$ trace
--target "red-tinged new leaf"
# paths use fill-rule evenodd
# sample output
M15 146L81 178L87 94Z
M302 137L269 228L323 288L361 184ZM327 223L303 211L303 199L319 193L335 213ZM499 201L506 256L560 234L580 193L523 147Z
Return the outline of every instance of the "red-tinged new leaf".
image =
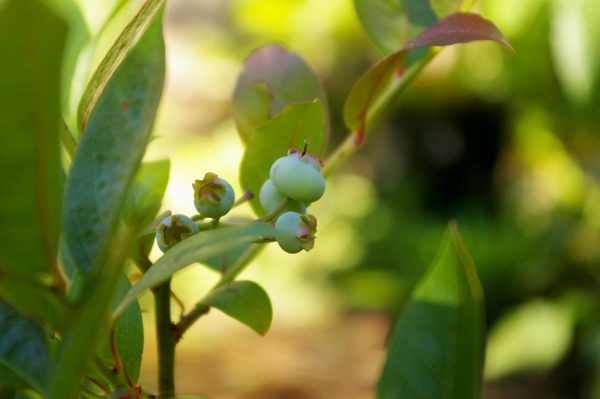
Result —
M243 71L239 77L232 99L232 111L240 136L244 143L248 143L255 128L265 123L279 114L289 104L315 100L319 99L324 107L326 103L324 92L314 72L298 54L288 51L279 45L268 44L252 52L245 62ZM328 132L327 122L322 128L322 141L324 143Z
M356 144L360 145L368 132L372 122L393 99L407 86L418 73L433 57L439 50L432 48L418 59L412 61L408 67L405 62L410 51L422 48L443 46L474 41L489 40L497 41L514 52L512 47L492 22L472 13L456 13L433 25L409 42L400 50L386 57L363 75L352 89L345 103L344 114L345 123L356 136Z
M485 40L490 40L495 41L503 45L514 53L515 51L508 41L494 24L489 20L482 18L480 15L472 13L456 13L440 21L423 32L404 46L402 50L407 50L426 47L439 46L445 46L454 44Z

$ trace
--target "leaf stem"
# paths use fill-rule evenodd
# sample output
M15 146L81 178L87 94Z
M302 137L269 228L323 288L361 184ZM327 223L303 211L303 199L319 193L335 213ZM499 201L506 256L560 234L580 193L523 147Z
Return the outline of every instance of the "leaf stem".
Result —
M158 355L158 398L170 398L175 396L174 368L175 364L175 348L176 338L173 324L171 318L170 301L171 297L170 278L169 280L153 289L155 308L155 323L157 339Z
M442 49L438 47L432 47L420 58L408 67L399 78L387 87L375 103L369 105L364 118L361 128L352 132L328 158L324 163L325 165L321 171L324 177L328 176L346 160L359 148L365 143L363 137L366 137L367 130L371 128L375 120L377 120L393 99L407 87L421 71Z
M291 200L290 198L286 196L273 210L264 216L260 218L256 219L256 221L261 222L268 222L270 221L280 214L285 207Z

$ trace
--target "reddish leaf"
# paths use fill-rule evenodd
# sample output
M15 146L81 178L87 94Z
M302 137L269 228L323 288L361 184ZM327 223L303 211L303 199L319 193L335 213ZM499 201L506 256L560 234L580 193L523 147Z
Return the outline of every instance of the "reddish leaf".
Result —
M408 84L436 53L435 49L431 50L406 67L406 58L410 50L426 47L434 47L483 40L491 40L499 42L513 52L513 48L492 22L472 13L456 13L433 25L409 42L400 50L385 58L364 74L354 86L349 94L345 104L344 113L345 123L356 136L356 145L361 144L372 123L382 111Z
M454 44L485 40L493 40L503 45L514 53L515 51L510 44L495 25L489 20L482 18L480 15L472 13L455 13L440 21L428 28L415 38L407 43L402 50L407 50L425 47L440 46L445 46Z
M288 51L279 45L268 44L252 52L245 62L244 69L239 77L232 101L232 112L240 135L243 141L247 144L256 127L263 124L280 113L289 104L315 100L319 99L324 107L326 103L324 92L314 72L298 54ZM322 141L326 140L328 129L327 122L322 129Z

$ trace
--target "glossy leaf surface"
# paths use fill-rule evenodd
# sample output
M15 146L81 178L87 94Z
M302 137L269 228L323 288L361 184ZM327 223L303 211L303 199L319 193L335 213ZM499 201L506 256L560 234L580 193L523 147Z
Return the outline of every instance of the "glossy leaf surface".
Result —
M511 50L513 49L492 22L472 13L456 13L437 23L406 44L404 48L386 57L363 75L354 86L349 94L345 104L344 113L344 120L349 129L355 133L357 144L362 143L373 122L382 111L412 80L421 69L431 60L438 50L431 49L420 58L406 68L405 62L411 50L429 47L435 47L480 40L491 40L499 42Z
M61 64L67 29L65 23L43 4L35 0L12 0L3 4L0 10L0 129L0 146L3 150L0 160L0 174L4 189L0 198L0 217L3 234L0 243L0 269L2 273L29 279L48 278L56 268L62 192L60 178L59 147L59 128L61 124L60 101L60 86Z
M22 381L27 382L28 386L40 392L45 381L49 362L49 353L46 341L46 333L41 326L18 311L4 301L0 301L0 364L7 369L7 373L12 373L19 377L15 382L16 386ZM3 378L7 376L5 371Z
M244 225L218 228L213 230L204 231L187 238L168 250L148 271L129 292L113 313L113 318L117 317L135 301L137 297L146 290L154 287L168 280L174 273L191 264L202 261L227 252L245 244L258 240L264 236L273 235L274 229L265 223L249 223Z
M480 397L483 363L484 335L484 310L483 293L474 264L465 247L455 224L451 223L442 243L437 258L431 265L413 293L412 297L392 334L387 358L377 390L377 399L411 398L440 398L475 399Z
M286 156L289 149L294 148L302 152L305 140L309 140L308 153L320 154L323 144L321 130L324 123L324 112L321 100L307 102L292 104L283 109L281 113L266 123L256 128L250 138L240 165L240 178L242 187L252 192L255 196L250 202L253 209L259 216L267 213L261 206L258 194L263 183L268 179L271 166L280 157Z
M276 44L268 44L252 52L246 60L233 95L232 104L232 111L240 135L245 144L250 141L254 129L277 115L289 104L308 101L320 100L322 104L326 104L325 94L314 72L298 54L291 52ZM325 142L329 126L325 124L321 126L322 137L321 141Z
M435 23L440 19L459 11L467 11L475 0L368 0L354 0L355 8L360 21L365 31L382 54L387 55L400 49L410 40Z
M165 0L148 0L132 20L125 28L115 43L111 48L103 60L90 80L83 95L78 108L78 122L81 132L85 130L91 113L104 90L105 87L114 71L135 44L140 35L147 29L150 21L156 19L156 13L161 12L162 6ZM116 10L123 4L120 4L114 9Z
M79 270L85 273L91 269L96 257L106 244L109 236L117 225L128 188L134 178L146 148L163 87L164 73L164 44L162 34L162 12L145 12L146 7L152 8L154 3L149 1L138 15L144 15L153 19L142 26L149 28L141 39L124 58L106 84L89 116L85 130L74 157L66 188L63 212L63 234L73 260Z
M237 280L218 288L205 297L200 303L218 309L245 325L249 327L263 337L267 333L270 327L272 318L272 308L270 300L267 294L261 286L251 281Z

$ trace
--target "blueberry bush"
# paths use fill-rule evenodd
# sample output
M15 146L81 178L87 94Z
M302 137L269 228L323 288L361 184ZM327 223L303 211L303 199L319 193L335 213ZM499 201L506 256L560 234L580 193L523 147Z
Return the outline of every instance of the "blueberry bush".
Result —
M97 39L88 30L77 4L58 0L0 0L0 108L1 171L4 185L0 208L3 234L0 244L0 397L5 398L175 398L175 348L188 329L213 307L264 336L268 332L273 314L269 296L258 282L236 279L263 247L275 242L289 254L317 249L318 215L311 214L311 205L327 193L326 179L368 140L376 120L444 46L489 39L513 49L492 22L468 11L472 1L449 0L401 2L354 0L356 11L368 35L386 56L363 75L349 92L343 112L349 135L336 147L326 151L329 127L325 93L313 71L301 56L277 44L267 44L248 55L232 97L232 111L245 151L240 162L240 180L245 192L237 194L218 170L208 170L191 184L190 197L199 214L186 215L160 208L170 173L169 161L144 162L164 84L165 50L163 35L164 0L147 0L124 29L86 82L80 71L88 66L83 50ZM484 337L483 294L473 261L462 242L456 222L450 221L437 255L406 302L398 305L404 309L390 336L388 353L375 394L377 398L478 398L481 392ZM171 279L180 269L221 256L228 258L214 287L199 298L195 307L181 316L171 315ZM153 293L158 357L157 392L147 392L139 383L144 333L138 297L149 290ZM231 209L248 205L255 214L255 220L228 219ZM128 262L134 262L142 276L132 283L125 272ZM164 254L153 262L148 255L155 243ZM129 1L119 0L109 14L107 22Z

